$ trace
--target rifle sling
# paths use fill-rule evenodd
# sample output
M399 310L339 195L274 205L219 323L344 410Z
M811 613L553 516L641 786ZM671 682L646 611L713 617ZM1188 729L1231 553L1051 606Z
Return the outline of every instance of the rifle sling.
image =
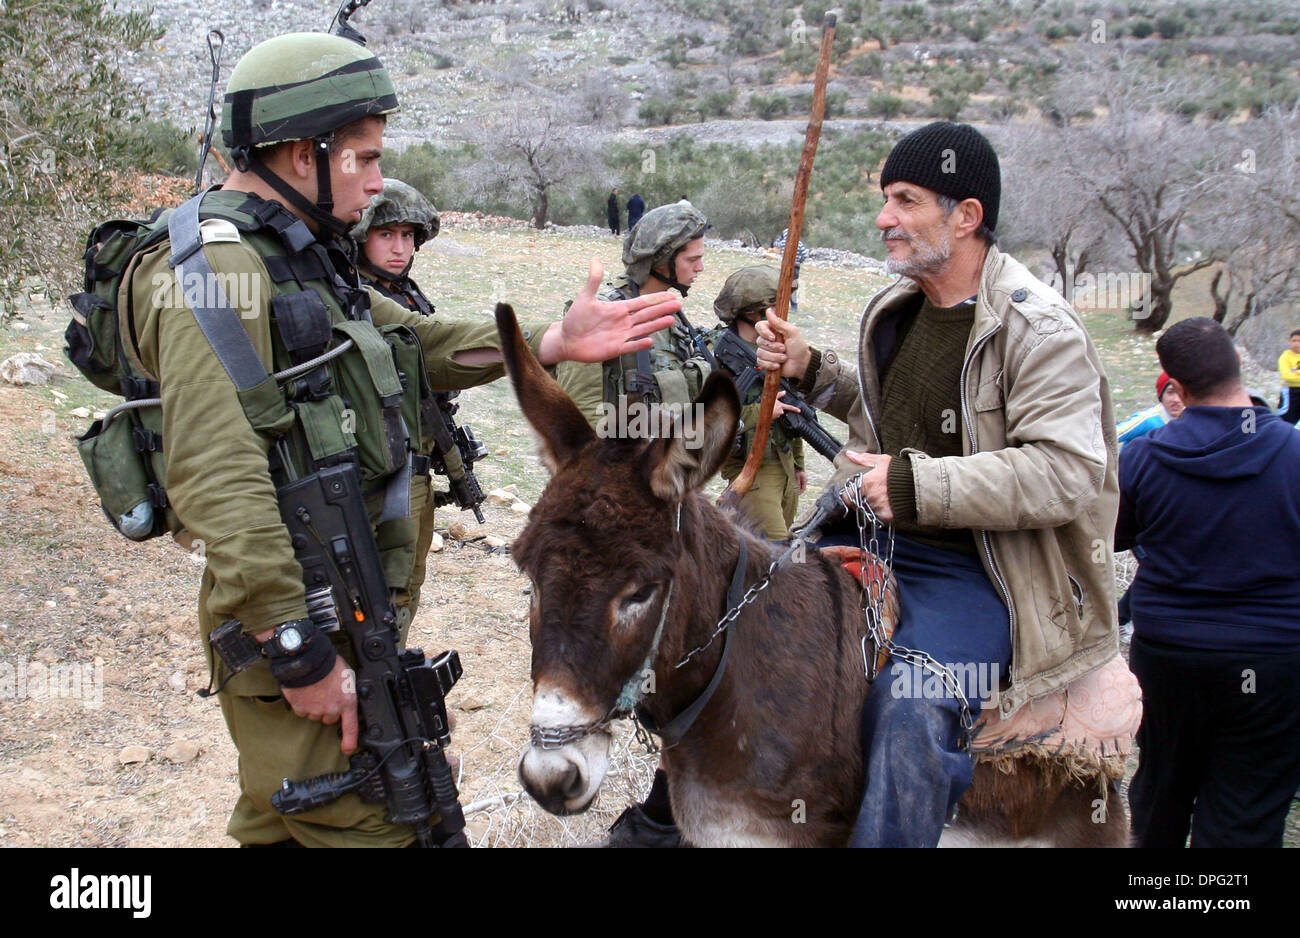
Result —
M199 212L203 193L189 200L173 212L169 219L168 229L172 252L169 264L175 269L178 282L184 287L186 271L199 274L203 280L202 300L191 308L200 327L237 390L245 391L264 383L270 378L248 334L216 277L202 247Z

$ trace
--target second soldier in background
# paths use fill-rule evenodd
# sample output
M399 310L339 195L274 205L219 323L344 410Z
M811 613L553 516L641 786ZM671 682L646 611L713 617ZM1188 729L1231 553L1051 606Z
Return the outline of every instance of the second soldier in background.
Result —
M369 286L413 311L430 317L437 311L409 274L416 251L440 232L439 215L432 203L415 188L397 179L385 178L383 192L375 198L351 233L359 246L358 271ZM446 439L435 443L434 451L423 455L412 477L412 514L418 518L419 530L409 592L412 621L418 609L420 591L426 575L426 564L435 529L435 507L456 500L465 508L483 498L472 472L472 462L463 459L454 441L455 428L450 428ZM442 412L428 415L429 421L445 427L458 406L452 402L459 392L435 390L430 402ZM453 493L436 492L430 471L430 464L449 478ZM481 445L472 446L479 456L487 454ZM482 518L475 503L473 509L481 522ZM452 497L460 487L460 498Z
M784 540L795 517L799 495L807 488L802 439L788 432L774 420L762 462L750 490L741 501L741 509L772 540ZM778 271L765 265L740 268L728 277L714 303L714 311L724 326L710 335L712 341L724 330L731 330L752 349L756 349L757 333L753 323L764 318L766 309L775 305L779 276ZM729 483L739 475L752 447L763 386L761 381L753 383L742 401L741 426L735 450L722 467L721 474ZM782 405L778 402L774 416L779 416Z

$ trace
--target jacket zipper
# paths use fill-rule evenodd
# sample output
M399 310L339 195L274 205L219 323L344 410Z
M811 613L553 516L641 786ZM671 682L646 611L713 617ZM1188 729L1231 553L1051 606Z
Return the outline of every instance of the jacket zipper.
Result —
M1012 658L1009 674L1010 681L1014 684L1014 654L1017 630L1013 604L1008 590L993 557L988 531L981 528L981 537L987 562L1004 597L1009 617ZM963 363L961 371L959 392L963 418L965 418L972 455L978 451L975 436L974 424L970 417L967 404L966 381L969 365L985 342L1000 329L1000 325L996 324L994 328L979 338L973 346L970 354Z
M1084 614L1084 591L1080 582L1072 575L1067 572L1067 578L1070 582L1075 592L1075 602L1078 614L1081 620Z

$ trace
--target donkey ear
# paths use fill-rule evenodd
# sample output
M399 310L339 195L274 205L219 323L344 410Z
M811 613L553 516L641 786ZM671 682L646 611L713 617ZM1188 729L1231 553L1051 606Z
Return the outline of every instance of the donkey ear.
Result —
M740 404L733 380L716 370L706 382L699 396L688 410L675 420L671 434L654 441L649 450L647 461L651 488L658 497L669 502L680 502L688 493L700 489L719 469L733 447L740 418Z
M594 439L595 435L582 413L556 381L551 377L529 349L521 332L513 309L508 304L498 304L495 313L504 361L523 413L540 438L542 458L552 474Z

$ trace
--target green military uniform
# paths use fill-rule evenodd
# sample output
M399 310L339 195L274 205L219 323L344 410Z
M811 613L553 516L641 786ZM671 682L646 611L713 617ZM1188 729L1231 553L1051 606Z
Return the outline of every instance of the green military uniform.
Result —
M610 407L617 408L620 400L638 392L645 401L684 408L699 394L712 366L711 359L695 346L689 321L679 311L676 324L653 335L653 346L644 353L624 355L600 364L565 362L555 368L556 379L595 428ZM685 200L648 211L624 239L622 258L626 272L603 286L597 297L604 300L622 300L637 297L654 269L665 269L670 273L665 282L685 296L688 288L676 282L672 275L677 254L688 242L701 237L709 226L706 218ZM634 376L646 368L650 372L638 387Z
M130 297L135 359L160 386L167 498L181 526L177 540L202 546L207 562L200 589L199 618L204 647L213 628L233 617L251 635L306 616L303 575L278 509L269 463L274 432L285 434L295 464L358 456L364 483L369 459L365 425L348 430L349 414L372 421L381 381L353 383L345 401L345 357L328 364L333 381L325 395L291 401L269 381L248 392L238 391L182 293L170 264L167 240L141 254L122 291ZM285 323L294 298L300 306L322 303L330 347L337 347L345 334L355 340L354 363L362 377L396 355L379 330L398 344L416 337L430 385L452 389L478 385L503 374L503 365L468 366L451 360L455 349L498 346L494 325L452 324L421 316L370 290L351 290L345 280L351 273L337 248L324 249L298 221L297 246L291 253L285 228L295 217L250 193L222 190L204 196L202 237L207 261L222 284L237 284L244 301L240 321L267 372L289 366ZM221 659L211 655L224 718L239 752L240 796L227 829L243 845L295 841L312 846L402 846L413 841L413 830L384 822L385 805L363 804L355 793L291 818L277 814L268 801L284 778L300 780L349 768L339 748L339 729L293 715L265 658L232 678ZM392 86L377 59L361 47L332 35L302 34L269 40L250 51L232 73L223 114L223 135L237 162L268 178L249 147L283 139L309 139L324 160L325 134L347 120L394 109ZM383 480L366 502L404 640L420 504L414 500L404 517L387 513ZM422 385L416 362L407 368L400 397L406 402ZM251 217L268 222L243 233L222 219ZM535 354L545 328L524 331ZM320 220L322 208L307 212L324 230L345 231ZM346 639L335 636L336 652L350 660ZM344 300L369 303L370 325L364 311ZM295 205L307 201L297 193L284 197ZM271 137L269 126L289 136Z
M796 514L799 492L797 473L804 470L804 440L787 432L775 420L771 426L767 448L750 490L741 500L741 509L773 540L785 539ZM764 310L774 304L779 273L772 268L759 266L739 269L729 277L715 302L715 311L728 328L734 329L737 317L761 318ZM721 474L729 483L739 475L752 447L762 393L762 382L755 382L742 402L741 427L735 448L721 468ZM706 341L711 345L721 330L710 332ZM756 350L756 343L747 343L751 349Z
M142 255L132 282L140 362L162 385L167 494L190 539L201 539L207 562L200 593L199 615L204 647L212 628L236 617L250 634L306 616L302 575L280 517L267 464L269 438L254 431L234 388L189 308L182 305L151 305L156 284L174 276L168 266L169 244ZM268 800L283 778L303 779L349 767L339 749L338 728L298 718L288 708L265 659L231 679L219 697L227 724L240 753L241 796L227 831L242 843L269 843L291 838L308 845L402 845L412 840L412 833L383 823L384 805L363 805L355 794L291 819L273 812ZM423 347L431 384L446 388L467 388L502 376L503 364L468 366L451 361L455 349L497 346L495 325L448 323L421 316L370 290L374 325L404 324L416 333ZM208 244L204 248L215 273L256 278L255 294L264 299L257 315L241 319L265 367L282 367L266 301L276 294L257 238ZM414 496L409 518L386 522L375 529L404 636L416 553L416 521L425 506ZM321 295L335 322L343 320L342 306L325 279L303 285ZM246 193L211 193L204 202L244 203ZM230 676L217 657L214 677L219 684ZM544 327L529 331L534 354ZM346 640L338 639L337 648L347 658Z
M370 229L409 223L415 227L415 251L438 234L441 221L432 203L416 189L396 179L384 178L384 192L372 200L372 204L352 231L353 238L363 245ZM420 592L426 576L427 560L435 530L435 484L431 474L412 477L412 516L417 519L418 532L409 589L398 600L405 600L412 621L418 611ZM363 250L358 257L358 273L372 289L421 315L432 316L436 310L409 275L410 265L397 277L370 264ZM485 384L498 376L485 369ZM476 347L466 346L459 349L450 349L449 355Z

